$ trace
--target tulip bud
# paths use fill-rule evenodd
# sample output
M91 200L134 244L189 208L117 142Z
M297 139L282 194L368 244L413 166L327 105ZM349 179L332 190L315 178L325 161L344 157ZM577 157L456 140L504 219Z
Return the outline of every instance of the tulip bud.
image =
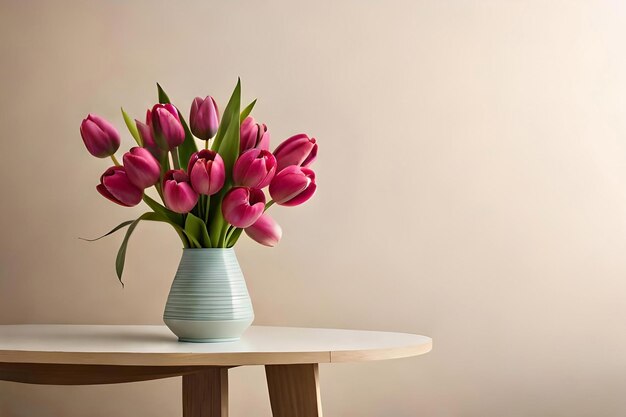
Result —
M278 165L277 170L280 171L288 166L293 165L307 167L313 163L317 155L318 146L315 138L310 138L305 134L298 134L287 139L278 146L274 152Z
M129 179L134 185L141 189L147 188L155 184L159 181L161 169L159 162L154 157L147 149L140 147L132 147L130 151L124 154L123 159L123 164Z
M275 174L277 165L275 157L268 150L254 149L249 149L240 156L235 163L233 169L233 178L235 185L257 188L261 189L269 185Z
M207 195L212 195L220 191L224 184L225 180L225 168L223 160L217 152L205 149L195 153L190 158L188 168L189 177L194 190L200 194Z
M275 247L282 237L282 229L268 214L262 214L254 224L244 229L247 235L254 240L259 243L266 246Z
M113 166L105 171L100 178L100 184L96 186L97 191L106 198L120 205L128 207L134 206L141 202L143 195L143 190L135 186L130 180L124 167L120 166Z
M275 203L284 206L295 206L303 203L309 199L314 193L316 189L315 174L311 169L300 167L295 165L291 165L276 174L269 187L270 194Z
M163 152L159 148L156 143L153 136L152 130L149 124L146 124L140 121L135 119L135 123L140 136L142 141L142 146L146 149L158 160L160 160Z
M265 205L265 196L261 190L244 187L234 187L224 197L222 204L222 213L226 221L235 227L244 228L248 227L255 223L264 211Z
M179 117L177 108L170 104L156 104L149 113L151 120L151 125L153 132L154 138L159 148L165 151L170 151L183 143L185 139L185 132Z
M163 196L165 204L170 210L179 213L187 213L194 208L198 200L198 194L191 186L188 175L182 170L170 170L164 175L163 188Z
M268 150L269 148L270 135L265 124L256 124L254 117L249 116L241 123L240 134L240 154L249 149L256 148Z
M105 158L114 154L118 149L120 145L120 135L114 126L103 118L93 114L89 114L82 122L80 128L80 132L85 145L88 151L94 156L100 158Z
M206 98L196 97L192 103L190 114L190 129L195 136L205 141L214 137L218 129L219 121L219 114L216 102L211 96L207 96Z

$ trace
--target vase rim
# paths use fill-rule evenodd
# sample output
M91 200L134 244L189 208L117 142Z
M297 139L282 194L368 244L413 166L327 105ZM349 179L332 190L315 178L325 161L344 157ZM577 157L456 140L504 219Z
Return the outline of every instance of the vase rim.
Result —
M229 247L231 248L183 248L184 251L229 251L234 250L234 247Z

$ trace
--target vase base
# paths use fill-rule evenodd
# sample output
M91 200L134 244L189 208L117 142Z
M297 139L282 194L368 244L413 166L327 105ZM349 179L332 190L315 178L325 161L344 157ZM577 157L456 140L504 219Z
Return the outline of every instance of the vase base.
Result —
M230 342L239 340L242 335L248 327L253 323L254 316L248 318L228 320L183 320L164 317L164 322L177 337L180 342L204 343Z
M238 337L234 338L178 338L179 342L198 343L213 343L234 342L240 340L240 339L241 338Z

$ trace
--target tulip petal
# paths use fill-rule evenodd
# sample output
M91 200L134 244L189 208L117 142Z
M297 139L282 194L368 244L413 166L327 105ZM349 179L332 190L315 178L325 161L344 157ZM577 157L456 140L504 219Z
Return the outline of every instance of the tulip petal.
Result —
M247 235L254 240L259 243L266 246L275 247L282 237L282 229L268 214L262 214L254 224L244 229Z
M260 217L264 210L265 206L265 198L262 191L245 187L235 187L227 193L222 202L222 213L226 221L232 225L241 228L245 228L251 226Z
M143 194L142 190L131 183L127 175L119 173L110 176L106 176L103 180L103 184L112 195L118 200L128 206L134 206L140 203Z
M316 188L316 183L311 183L305 190L290 200L289 200L280 204L283 206L296 206L301 204L305 202L312 197L315 192Z
M128 207L132 207L131 206L122 202L118 200L108 191L104 185L100 184L96 185L96 190L103 196L113 202L122 206Z
M274 152L278 165L277 169L279 171L291 165L302 166L306 161L308 164L312 163L316 156L317 150L315 150L315 155L313 155L312 160L310 155L316 145L316 141L315 138L310 138L305 134L298 134L289 138L279 145Z
M143 191L132 184L128 178L124 167L118 166L113 166L106 170L102 175L100 179L100 183L96 188L98 192L106 198L120 205L129 207L137 205L141 200L143 196Z
M274 202L280 205L293 206L303 203L311 197L315 191L316 187L315 182L315 174L313 170L292 165L279 172L274 178L270 184L269 191Z
M105 158L114 154L120 146L120 136L114 126L104 119L90 113L87 118L82 121L80 128L81 137L87 149L94 157Z
M160 178L160 174L161 170L160 165L153 155L146 148L134 147L123 156L123 163L129 180L136 186L142 189L149 187L157 183Z
M194 190L189 182L189 176L181 169L177 170L170 170L164 175L163 190L163 196L166 207L173 211L181 214L190 212L198 202L199 194Z

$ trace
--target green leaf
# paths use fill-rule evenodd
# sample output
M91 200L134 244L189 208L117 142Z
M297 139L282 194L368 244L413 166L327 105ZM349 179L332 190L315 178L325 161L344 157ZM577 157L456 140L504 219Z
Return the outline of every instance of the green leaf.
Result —
M146 212L134 221L132 221L128 229L118 252L116 259L116 271L118 278L123 286L122 275L125 263L125 260L128 242L135 228L141 220L162 222L170 224L177 232L182 239L189 239L197 247L201 247L199 242L192 237L186 235L184 230L179 226L172 222L161 214L153 212ZM189 247L185 240L183 240L184 246Z
M142 139L139 133L135 123L133 119L125 112L123 108L121 108L121 111L126 125L131 134L139 146L143 146Z
M156 213L152 212L148 212L143 214L138 218L136 220L132 221L128 229L120 247L116 259L116 270L117 276L121 284L124 285L122 281L122 275L125 263L125 260L128 242L134 230L138 224L141 220L160 221L166 221L163 217Z
M242 123L249 114L250 114L254 107L257 101L257 99L256 99L250 103L241 113L240 118L240 123Z
M158 95L158 99L160 104L166 104L171 103L169 98L168 96L162 88L159 83L157 83Z
M217 208L212 208L214 214L213 217L214 222L211 223L211 236L213 239L214 247L225 247L225 237L226 229L229 225L223 217L221 210L221 203L224 196L229 189L232 182L232 172L233 166L239 154L239 139L240 131L238 118L234 117L231 121L230 125L225 135L221 146L219 152L223 159L226 171L226 180L224 186L218 195L218 199Z
M227 177L223 188L211 201L210 213L213 213L209 228L209 232L213 247L223 247L223 239L225 234L225 230L229 225L225 220L221 212L221 206L224 195L229 191L232 181L232 168L239 153L241 86L239 79L224 112L212 149L218 152L224 161L227 174Z
M239 155L240 147L240 126L238 117L231 118L230 122L218 151L224 162L227 176L229 178L231 177L234 164ZM236 114L239 114L239 110L237 106L236 110Z
M239 118L240 112L241 90L241 86L240 79L238 79L236 86L225 109L214 141L212 146L212 150L219 151L223 139L233 117Z
M191 213L188 213L186 217L185 228L185 232L189 237L193 237L199 244L201 248L209 248L212 246L206 226L204 222L199 218Z
M234 246L239 238L243 231L244 230L240 228L236 228L231 234L227 242L226 247L230 248Z
M93 239L80 238L78 239L86 241L91 242L96 241L110 235L119 230L127 226L133 222L132 220L128 221L123 222L117 226L107 233L97 238Z

